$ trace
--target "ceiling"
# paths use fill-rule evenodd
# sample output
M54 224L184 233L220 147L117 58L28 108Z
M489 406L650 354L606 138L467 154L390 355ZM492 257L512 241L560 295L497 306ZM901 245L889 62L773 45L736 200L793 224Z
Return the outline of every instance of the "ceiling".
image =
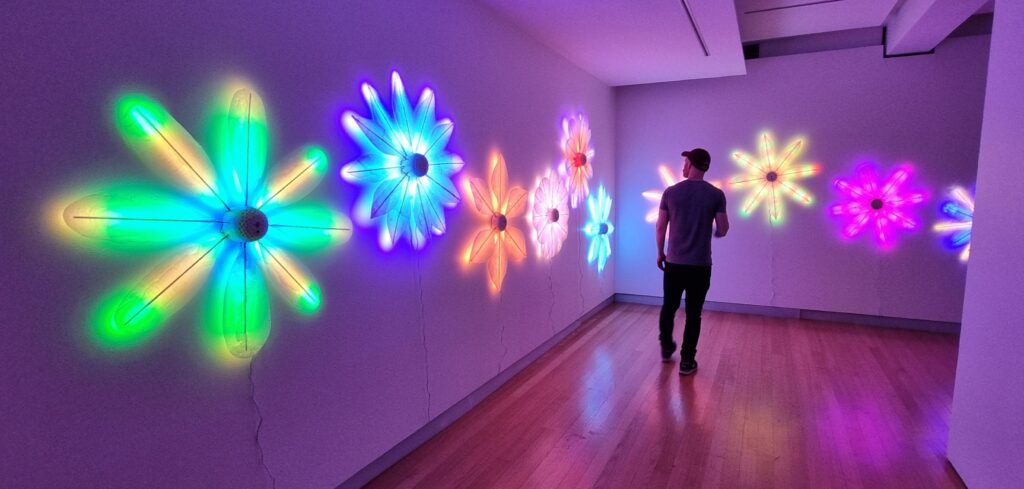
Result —
M868 27L877 27L882 25L899 0L736 0L735 3L742 41L746 42Z
M930 50L971 15L978 12L991 12L991 0L569 0L478 0L528 34L607 84L617 86L746 74L742 44L768 40L892 25L898 27L899 46L887 46L888 54L910 54Z
M746 74L734 4L728 0L687 0L708 52L706 56L681 0L481 0L532 36L606 83L613 85L623 85Z

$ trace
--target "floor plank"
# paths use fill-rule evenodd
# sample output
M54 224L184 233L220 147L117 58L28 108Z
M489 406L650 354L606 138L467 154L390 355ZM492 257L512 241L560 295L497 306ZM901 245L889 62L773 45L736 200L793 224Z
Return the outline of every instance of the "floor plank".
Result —
M944 458L958 345L955 336L815 321L712 312L706 312L698 357L700 368L695 376L679 377L677 362L660 363L657 339L658 307L618 303L604 310L447 429L369 483L368 488L593 488L764 487L925 488L964 487Z

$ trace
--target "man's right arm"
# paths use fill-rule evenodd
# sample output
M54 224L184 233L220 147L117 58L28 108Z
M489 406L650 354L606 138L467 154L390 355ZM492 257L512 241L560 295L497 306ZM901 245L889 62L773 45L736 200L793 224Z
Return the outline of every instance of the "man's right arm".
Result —
M729 224L728 217L726 212L718 212L715 217L715 221L716 229L714 235L715 237L720 238L725 237L728 232L729 228Z
M715 219L715 228L714 236L717 238L725 237L729 229L729 223L727 213L727 206L725 194L719 190L719 200L716 211Z

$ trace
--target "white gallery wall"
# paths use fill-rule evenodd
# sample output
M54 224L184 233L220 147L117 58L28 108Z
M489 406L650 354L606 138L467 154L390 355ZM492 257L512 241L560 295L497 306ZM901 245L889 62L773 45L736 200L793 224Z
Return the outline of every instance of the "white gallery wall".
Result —
M1019 158L1019 146L1024 125L1024 99L1021 95L1021 81L1024 77L1024 53L1018 37L1024 30L1024 3L1007 0L997 0L995 12L978 170L978 199L974 222L971 264L967 277L948 454L950 460L966 484L973 489L1024 487L1024 369L1024 305L1021 300L1024 289L1024 256L1020 253L1024 240L1024 216L1019 211L1024 201L1020 191L1024 181L1024 169Z

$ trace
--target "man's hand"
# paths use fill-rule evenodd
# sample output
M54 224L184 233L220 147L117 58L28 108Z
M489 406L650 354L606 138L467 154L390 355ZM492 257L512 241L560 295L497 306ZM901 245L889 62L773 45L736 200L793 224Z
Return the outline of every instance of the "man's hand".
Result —
M667 258L665 254L663 253L659 253L658 256L657 261L657 265L660 270L664 271L666 268Z

